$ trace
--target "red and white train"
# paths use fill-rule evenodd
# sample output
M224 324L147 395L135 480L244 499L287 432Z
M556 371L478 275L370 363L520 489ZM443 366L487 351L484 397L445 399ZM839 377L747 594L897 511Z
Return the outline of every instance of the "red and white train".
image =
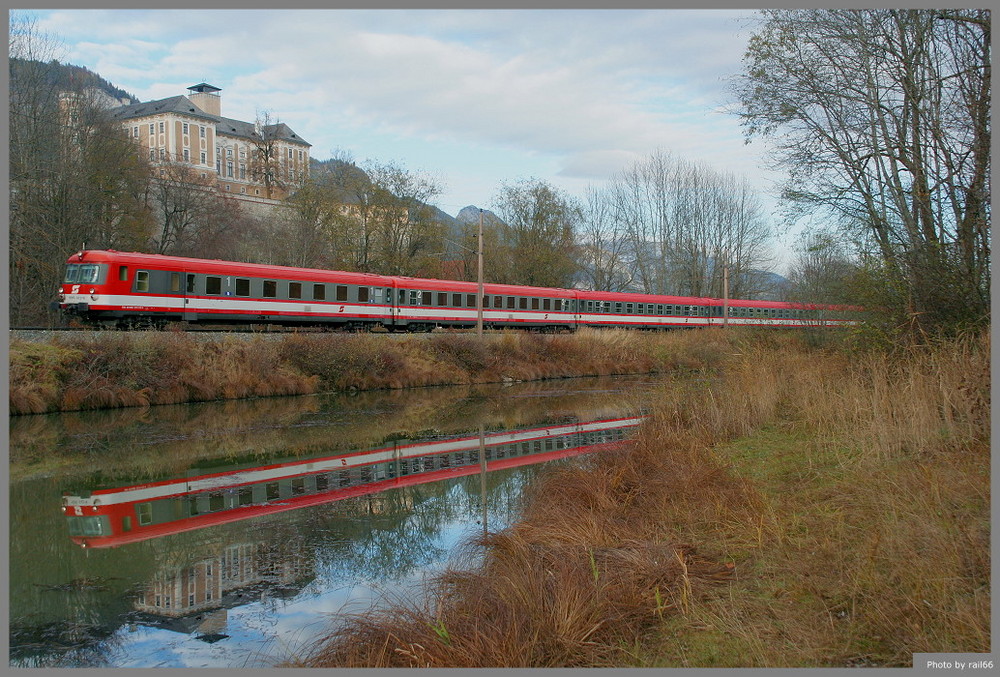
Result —
M380 326L390 331L425 331L438 327L461 328L477 325L477 283L253 264L105 250L85 250L70 256L58 299L60 310L89 324L120 327L163 326L170 322L201 324L262 324L360 329ZM486 283L483 295L483 321L485 328L529 328L554 331L591 327L615 327L649 329L741 325L778 327L837 326L856 322L858 308L789 302L728 300L728 316L723 299L560 289Z

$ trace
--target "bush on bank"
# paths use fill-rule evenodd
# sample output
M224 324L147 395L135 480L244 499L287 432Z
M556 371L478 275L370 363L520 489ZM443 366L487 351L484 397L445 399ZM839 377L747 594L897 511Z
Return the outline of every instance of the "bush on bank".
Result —
M569 335L544 335L516 332L489 334L481 341L469 333L446 333L427 336L393 337L365 334L296 333L279 337L231 336L211 341L178 332L108 332L96 337L60 336L45 343L13 340L10 347L10 413L16 414L169 404L184 402L339 391L380 389L602 375L664 372L679 369L716 368L732 349L737 333L727 336L720 331L654 333L615 331L583 331Z

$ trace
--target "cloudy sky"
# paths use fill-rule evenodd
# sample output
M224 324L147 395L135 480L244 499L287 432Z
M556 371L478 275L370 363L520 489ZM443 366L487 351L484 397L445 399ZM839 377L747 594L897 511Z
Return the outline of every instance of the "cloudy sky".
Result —
M776 178L763 170L761 142L745 145L737 119L725 110L732 102L726 80L738 73L749 32L749 10L262 10L74 10L32 11L40 29L62 39L63 61L87 67L144 101L187 93L186 87L205 81L222 89L223 116L251 121L265 109L312 144L312 156L321 160L346 151L359 165L368 160L395 163L433 177L444 189L435 204L452 216L468 204L489 208L500 185L531 177L543 179L578 197L633 161L659 148L720 170L746 176L764 192Z

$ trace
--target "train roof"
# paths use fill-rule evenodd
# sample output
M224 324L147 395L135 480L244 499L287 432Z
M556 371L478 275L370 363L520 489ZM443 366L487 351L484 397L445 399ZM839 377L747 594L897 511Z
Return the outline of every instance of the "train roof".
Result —
M191 271L211 272L226 275L242 275L261 277L277 277L306 280L334 275L341 281L357 284L380 286L392 286L393 277L376 274L237 262L214 259L205 259L133 252L120 252L113 250L85 250L71 256L66 263L94 262L99 263L127 263L132 265L175 269L182 272Z
M626 302L692 305L722 305L726 302L722 298L661 295L626 292L613 292L581 290L577 292L579 298L585 300ZM788 301L778 301L729 298L728 306L736 307L776 308L793 309L846 308L846 306L836 306Z
M559 288L538 287L484 282L484 294L502 294L514 296L546 296L558 298L572 298L576 296L576 291ZM430 290L455 291L466 291L470 293L476 293L478 288L477 282L405 277L401 276L393 278L398 281L398 285L407 288Z

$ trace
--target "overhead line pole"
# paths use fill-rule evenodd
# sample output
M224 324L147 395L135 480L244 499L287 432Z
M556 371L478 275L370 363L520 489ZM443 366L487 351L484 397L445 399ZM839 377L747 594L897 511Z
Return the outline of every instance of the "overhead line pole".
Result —
M477 336L481 338L483 335L483 295L484 291L483 274L483 210L479 209L478 245L477 251L478 269L478 283L477 306Z

